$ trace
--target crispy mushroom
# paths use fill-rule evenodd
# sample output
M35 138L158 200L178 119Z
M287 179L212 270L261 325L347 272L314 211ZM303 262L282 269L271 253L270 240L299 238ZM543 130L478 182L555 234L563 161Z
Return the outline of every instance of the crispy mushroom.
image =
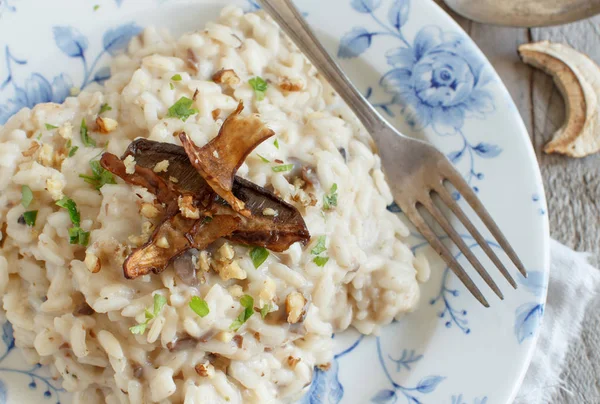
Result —
M229 203L233 209L247 217L251 214L245 207L243 202L234 196L232 190L235 174L250 152L266 139L274 135L273 131L266 126L256 115L241 117L244 103L240 102L237 108L224 122L217 136L203 147L199 148L193 142L184 132L180 133L179 137L191 163L208 183L215 192Z

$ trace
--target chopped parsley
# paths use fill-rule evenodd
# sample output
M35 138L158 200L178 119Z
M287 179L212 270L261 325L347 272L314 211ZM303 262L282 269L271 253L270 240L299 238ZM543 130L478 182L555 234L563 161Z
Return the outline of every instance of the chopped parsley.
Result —
M33 211L27 211L22 214L23 219L26 225L31 227L35 225L38 212L37 210Z
M230 326L230 330L236 331L253 315L254 311L254 300L250 295L245 295L240 298L240 303L244 309L240 314L237 319L233 321L233 322Z
M98 160L94 161L89 162L93 175L91 176L80 174L79 177L89 184L93 186L98 190L106 184L116 184L116 180L111 172L103 168Z
M73 157L76 153L77 152L79 147L77 146L72 147L69 151L68 156L69 157Z
M145 311L145 320L144 322L131 327L129 329L132 334L140 335L144 334L150 321L158 316L162 309L167 303L167 299L163 296L159 294L155 294L153 298L154 299L153 310L151 313L147 308Z
M171 77L172 82L173 81L181 81L182 79L182 78L180 74L176 74Z
M319 255L327 250L326 243L326 237L325 235L321 235L318 239L316 244L311 251L311 254L315 255Z
M70 244L78 244L84 246L88 245L90 233L83 230L80 226L80 213L77 209L76 203L71 199L65 196L60 200L56 202L57 206L64 208L68 211L73 227L68 229L69 239Z
M45 122L45 126L47 130L51 130L56 129L59 127L46 123Z
M100 8L100 5L94 5L93 10L96 11Z
M175 89L174 85L172 84L174 83L169 83L170 89L173 90Z
M21 188L21 195L22 193L21 203L23 207L28 208L31 203L34 199L32 191L30 187L24 184Z
M40 140L42 137L42 133L39 133L36 138L38 140Z
M257 269L265 262L269 255L269 252L263 247L254 247L250 252L249 254L255 268L256 269Z
M111 111L112 109L112 107L106 103L104 103L103 105L102 103L100 110L98 114L100 115L101 114L107 111Z
M266 91L268 86L267 82L263 79L262 78L257 76L249 80L250 85L253 89L255 93L256 97L257 100L260 101L264 100Z
M96 141L90 137L89 137L87 124L86 123L85 118L83 118L81 123L80 132L81 139L84 146L89 147L95 147L96 145Z
M270 163L270 160L269 160L263 156L257 153L258 157L264 162L266 163Z
M260 313L263 320L271 310L271 305L270 303L266 303L260 310Z
M203 299L197 296L193 296L190 301L189 306L198 316L203 317L207 316L208 315L210 311L207 302Z
M287 165L283 165L273 166L272 169L275 172L285 172L290 171L294 168L294 164L285 164Z
M324 209L328 210L332 208L332 207L336 207L338 203L338 192L337 194L338 187L336 183L334 183L331 188L328 194L325 195L323 201L323 205Z
M273 145L274 143L274 145L278 150L279 148L279 144L278 139L275 139Z
M323 253L327 250L326 243L326 236L322 234L318 239L316 244L311 251L311 254L317 256L313 258L313 261L317 266L322 267L328 262L329 258L330 257L319 255Z
M182 96L175 104L168 109L168 117L180 118L182 121L186 121L190 116L198 113L199 111L196 109L191 107L193 104L193 100L184 96Z

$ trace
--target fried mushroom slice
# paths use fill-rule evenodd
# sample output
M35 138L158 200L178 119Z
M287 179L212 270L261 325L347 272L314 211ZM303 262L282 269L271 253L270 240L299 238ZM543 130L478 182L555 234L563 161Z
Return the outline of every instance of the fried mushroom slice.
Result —
M251 214L245 207L244 203L236 197L232 192L235 174L250 152L265 140L274 135L273 131L266 126L256 115L240 116L244 103L240 102L237 108L224 122L217 136L202 148L197 147L189 137L183 132L179 134L179 138L192 164L217 194L230 204L234 210L247 217Z
M222 237L229 235L238 227L240 219L236 217L218 215L209 220L202 219L198 220L185 219L180 213L162 222L152 236L149 242L132 252L125 261L123 266L125 278L133 279L151 272L160 273L168 266L171 261L192 247L200 250L205 248L213 242Z

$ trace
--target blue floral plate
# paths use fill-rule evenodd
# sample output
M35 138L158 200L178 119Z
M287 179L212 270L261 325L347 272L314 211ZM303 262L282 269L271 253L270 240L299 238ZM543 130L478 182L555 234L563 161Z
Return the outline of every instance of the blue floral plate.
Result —
M477 303L417 234L412 241L412 250L430 253L433 269L432 278L422 289L422 302L416 312L386 328L380 336L360 337L355 331L336 335L336 357L329 372L318 371L303 403L393 403L476 404L509 403L515 397L531 357L544 308L549 266L549 240L546 207L541 178L527 132L508 93L488 61L461 29L432 0L297 0L310 24L371 102L404 133L427 139L447 154L478 193L523 260L530 274L525 280L511 267L521 286L515 291L492 270L506 297L503 303L489 295L492 307L487 310ZM74 1L0 0L0 125L21 108L48 101L61 102L73 87L82 88L109 78L108 59L125 47L130 38L147 25L167 26L176 34L202 27L225 3L221 0L112 0ZM48 378L44 367L27 365L15 345L10 323L3 324L0 357L0 403L17 404L31 402L68 403L72 400L57 381ZM463 236L484 263L491 265L470 237ZM251 11L259 6L252 0L232 1Z

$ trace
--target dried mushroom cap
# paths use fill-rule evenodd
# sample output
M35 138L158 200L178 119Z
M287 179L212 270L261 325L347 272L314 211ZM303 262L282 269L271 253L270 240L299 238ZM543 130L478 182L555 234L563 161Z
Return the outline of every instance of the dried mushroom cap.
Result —
M600 151L600 130L599 113L600 105L599 101L600 93L600 67L586 55L566 45L547 41L536 42L519 46L519 53L524 62L542 70L553 76L555 82L562 94L567 108L566 123L554 134L553 138L544 148L545 153L559 153L574 157L582 157Z
M197 147L185 133L180 133L179 137L191 163L217 194L229 203L232 208L246 217L250 216L250 211L246 209L244 203L236 197L232 192L235 174L250 152L266 139L274 135L274 132L270 129L255 115L245 116L240 116L244 104L240 102L237 108L224 122L217 136L202 148Z

